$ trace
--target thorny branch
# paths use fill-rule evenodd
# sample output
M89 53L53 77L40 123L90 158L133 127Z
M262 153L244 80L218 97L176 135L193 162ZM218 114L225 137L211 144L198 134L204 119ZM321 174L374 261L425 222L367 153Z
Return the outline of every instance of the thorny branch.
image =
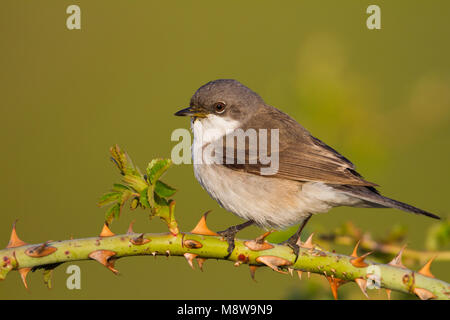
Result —
M4 280L9 272L16 270L20 273L23 283L27 287L26 277L29 272L43 269L45 284L51 288L51 276L54 269L63 263L82 260L95 260L116 274L115 263L120 258L139 255L149 255L184 256L193 269L195 259L201 270L206 259L219 259L232 261L235 266L248 265L253 279L257 268L265 266L279 273L293 275L294 270L301 279L303 272L319 274L325 276L336 299L338 286L354 281L368 298L367 289L374 288L385 288L389 298L392 290L416 295L421 299L441 299L450 300L450 284L437 279L431 274L430 267L433 257L417 272L406 268L402 263L404 248L400 249L394 259L387 264L377 263L366 259L369 253L358 256L359 241L350 256L327 251L314 244L311 235L305 243L299 243L301 248L297 262L291 248L284 245L268 243L265 239L271 232L266 233L254 240L244 240L236 239L234 252L226 259L228 243L206 225L206 214L204 214L195 228L189 233L180 233L175 216L175 202L171 197L175 194L176 190L159 179L171 165L170 159L156 159L151 161L147 167L145 175L135 166L127 154L121 151L117 145L110 149L112 157L122 176L122 183L114 185L111 191L100 198L99 205L110 205L105 217L106 221L100 235L96 237L58 241L49 241L39 244L27 244L17 236L15 222L7 248L0 251L0 280ZM167 224L169 232L164 234L136 233L132 230L132 224L126 234L115 235L108 226L114 219L119 218L124 206L128 201L132 210L139 208L146 209L150 217L158 216Z
M51 271L62 263L81 260L95 260L116 274L115 261L128 256L147 255L184 256L189 264L194 270L194 259L202 269L206 259L224 259L227 254L227 242L206 226L206 215L204 215L197 226L189 233L170 234L134 233L131 226L126 234L114 235L106 224L98 237L47 242L40 244L27 244L18 238L14 225L9 244L6 249L0 250L0 280L4 280L9 271L16 270L20 272L25 287L27 287L26 277L29 272L39 269L44 269L44 280L47 285L51 284ZM338 287L348 282L355 282L367 297L367 288L373 285L385 288L389 298L391 290L414 294L423 299L450 299L450 284L434 278L430 271L431 260L418 272L406 268L401 261L402 251L388 264L375 263L366 259L368 254L357 256L358 243L350 256L325 251L313 244L311 237L301 245L299 259L294 264L295 256L290 248L284 245L272 244L264 240L267 233L254 240L236 240L236 248L228 259L237 267L245 264L249 266L251 277L254 278L256 269L265 266L280 273L293 275L294 270L301 279L303 272L324 275L329 282L335 299Z

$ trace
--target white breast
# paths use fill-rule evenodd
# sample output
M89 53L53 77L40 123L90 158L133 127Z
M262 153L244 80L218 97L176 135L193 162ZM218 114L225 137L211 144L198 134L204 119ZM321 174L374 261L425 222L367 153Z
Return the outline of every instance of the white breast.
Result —
M206 164L202 149L210 143L226 134L226 130L233 130L238 127L237 121L224 119L214 116L210 118L193 121L191 125L194 135L192 150L193 164L195 177L212 198L216 200L222 207L244 219L255 221L260 227L282 229L299 223L311 214L327 211L334 206L355 204L358 200L339 192L323 183L310 182L306 183L284 179L256 175L230 169L218 164ZM222 129L223 135L219 134Z

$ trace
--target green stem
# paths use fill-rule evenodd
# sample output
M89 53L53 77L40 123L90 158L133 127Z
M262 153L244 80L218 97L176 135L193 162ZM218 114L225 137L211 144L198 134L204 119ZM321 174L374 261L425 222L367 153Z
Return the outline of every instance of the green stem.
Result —
M88 256L93 252L100 250L107 250L113 252L112 260L129 256L146 255L163 255L182 256L186 254L196 254L187 257L223 259L227 254L227 242L217 236L207 236L189 233L174 235L169 233L159 234L145 233L141 239L139 234L133 233L104 237L97 237L49 242L46 246L55 248L54 252L45 256L37 257L30 256L28 250L40 245L28 245L0 250L0 279L4 279L9 271L25 268L37 269L44 266L53 267L61 263L92 259ZM283 270L290 269L326 275L332 279L340 279L344 281L352 281L360 279L366 280L376 273L380 274L380 285L384 288L406 293L414 293L416 288L425 289L438 299L450 300L450 285L445 282L402 267L377 263L365 260L366 267L356 267L351 263L354 257L320 250L316 248L311 249L301 248L298 260L294 263L295 257L290 248L284 245L265 243L271 248L259 251L251 250L245 240L235 239L236 246L234 252L225 260L256 266L268 265L274 269ZM143 244L135 244L140 242L147 242Z

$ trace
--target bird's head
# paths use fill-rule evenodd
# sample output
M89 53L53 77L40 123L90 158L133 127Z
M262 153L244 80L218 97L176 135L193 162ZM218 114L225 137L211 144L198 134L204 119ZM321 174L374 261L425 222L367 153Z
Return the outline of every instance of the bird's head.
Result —
M260 96L236 80L228 79L221 79L209 82L198 89L192 97L190 101L190 106L175 113L176 116L191 116L194 121L198 120L202 122L203 120L212 121L219 118L222 120L245 122L250 116L256 112L261 105L264 105L264 102Z

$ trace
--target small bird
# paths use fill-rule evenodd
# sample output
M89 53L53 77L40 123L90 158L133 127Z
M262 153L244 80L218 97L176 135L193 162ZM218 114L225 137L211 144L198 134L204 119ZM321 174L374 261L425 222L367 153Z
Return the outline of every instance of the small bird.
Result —
M223 208L248 221L219 232L228 242L228 256L233 252L235 233L253 224L266 229L283 229L300 223L299 230L284 243L290 246L297 257L299 252L299 241L302 230L313 214L326 212L335 207L342 206L376 208L393 208L438 219L436 215L410 205L382 196L376 188L377 184L366 181L355 169L353 163L332 148L313 136L301 125L285 113L265 103L259 95L238 81L230 79L219 79L208 83L199 88L191 98L189 107L175 113L176 116L190 116L193 135L192 154L195 177L210 196ZM270 157L277 161L271 173L264 172L268 165L267 160L261 156L269 153L268 147L262 149L260 143L255 144L266 152L253 151L246 145L242 148L234 139L227 140L237 129L247 133L256 132L268 134L265 140L275 144L275 151L271 150ZM208 147L215 144L221 147L213 149L215 153L204 152ZM245 152L244 160L238 158L239 152Z

